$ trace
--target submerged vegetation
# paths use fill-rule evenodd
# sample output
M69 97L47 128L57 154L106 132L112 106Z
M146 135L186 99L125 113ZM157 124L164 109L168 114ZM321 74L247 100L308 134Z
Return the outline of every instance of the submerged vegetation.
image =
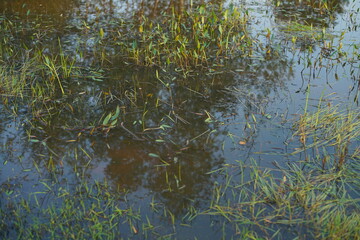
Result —
M0 125L2 141L0 152L1 165L0 174L0 239L181 239L185 238L250 239L360 239L360 166L359 162L360 116L356 106L359 86L359 45L346 40L346 28L336 32L328 27L344 9L340 1L276 1L272 7L279 24L271 29L267 22L257 28L256 12L246 5L189 2L180 6L160 7L162 0L150 7L144 2L132 16L114 14L116 6L109 3L110 9L102 13L108 6L102 1L90 1L73 13L60 13L55 9L44 14L34 13L24 3L18 13L9 13L5 6L20 7L13 3L0 3L3 12L0 16ZM309 91L320 82L325 89L325 79L331 89L330 77L337 82L350 79L351 100L340 103L321 98L312 107ZM300 17L305 10L326 16L325 20L308 21L310 17ZM356 14L352 12L349 30L356 32ZM283 100L280 96L287 90L288 94ZM296 110L289 107L296 101ZM292 8L299 5L301 12Z

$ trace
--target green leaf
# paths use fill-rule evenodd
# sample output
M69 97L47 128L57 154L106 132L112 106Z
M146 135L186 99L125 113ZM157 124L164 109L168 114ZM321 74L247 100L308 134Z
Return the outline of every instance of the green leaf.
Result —
M48 57L47 56L43 57L45 58L45 61L48 66L50 62Z
M120 113L120 108L121 107L117 106L115 114L112 116L110 120L112 121L116 119L116 117L117 119Z
M147 154L151 157L157 158L161 158L160 157L158 154L152 153Z
M164 130L166 128L171 128L171 126L164 124L163 124L159 127Z
M9 190L5 192L7 196L11 195L14 191L13 190Z
M113 126L115 126L118 120L117 119L113 121L112 121L110 125Z
M214 121L209 117L209 119L208 117L205 121L205 123L210 123Z
M91 76L91 79L95 81L102 82L104 80L94 77L95 76Z
M112 115L110 112L105 119L104 118L103 125L107 125Z
M102 39L104 36L104 32L103 28L100 28L99 34Z

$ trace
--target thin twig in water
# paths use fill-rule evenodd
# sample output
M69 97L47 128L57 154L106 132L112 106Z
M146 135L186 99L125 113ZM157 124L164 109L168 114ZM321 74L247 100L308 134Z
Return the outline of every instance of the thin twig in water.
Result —
M128 129L124 126L124 122L121 122L121 127L127 132L135 138L135 140L143 141L146 139L140 138L135 134Z

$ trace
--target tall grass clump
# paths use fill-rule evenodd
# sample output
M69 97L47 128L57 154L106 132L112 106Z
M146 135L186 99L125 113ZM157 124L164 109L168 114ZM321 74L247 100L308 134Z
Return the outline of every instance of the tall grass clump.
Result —
M13 63L8 62L0 67L0 73L2 77L0 81L2 88L2 92L8 95L17 97L32 96L46 96L50 98L57 94L65 94L64 86L64 80L66 80L74 70L73 66L74 62L67 62L67 58L54 56L54 57L44 55L40 49L34 53L23 51L17 53L24 55L23 59L19 59Z
M227 180L225 184L214 184L213 198L209 209L199 214L212 215L228 226L232 226L233 230L231 237L245 239L251 237L269 239L360 239L360 218L359 193L353 192L354 183L359 183L358 177L354 174L353 170L348 168L338 172L328 173L322 173L320 168L297 163L290 164L286 167L275 169L261 168L253 161L248 165L239 162L239 166L234 166L222 172ZM238 177L231 176L235 169L240 173Z
M252 42L247 31L248 14L235 7L229 9L217 8L211 5L204 5L193 9L183 11L179 13L174 11L170 14L163 12L160 17L154 20L144 16L140 18L139 22L133 25L130 35L119 33L117 44L121 46L121 51L135 63L140 65L151 66L159 66L163 67L171 65L181 70L188 70L198 66L206 67L210 67L214 64L219 63L228 58L236 56L247 55L252 47Z
M43 45L38 46L34 43L29 43L22 39L23 34L33 30L25 28L21 22L12 22L6 19L2 19L0 23L0 30L4 36L0 40L0 91L5 103L19 98L32 104L46 101L55 97L64 95L66 92L65 85L68 79L78 72L78 68L75 67L75 61L63 52L59 40L59 49L55 49L52 54L45 53Z
M295 151L294 153L310 150L314 151L316 158L320 160L323 167L330 163L337 168L341 167L347 160L354 159L359 159L359 147L355 144L359 141L360 133L360 116L358 110L349 108L347 109L340 106L331 106L330 104L324 107L320 102L316 111L314 112L306 112L300 116L299 120L294 125L295 132L294 135L298 137L302 147Z

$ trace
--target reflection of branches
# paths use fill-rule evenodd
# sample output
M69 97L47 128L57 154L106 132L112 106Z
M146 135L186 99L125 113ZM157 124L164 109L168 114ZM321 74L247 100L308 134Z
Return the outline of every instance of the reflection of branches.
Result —
M77 0L64 0L60 2L43 0L30 0L32 1L25 0L21 0L17 1L0 1L0 9L6 12L17 13L26 15L33 14L43 15L42 14L50 15L53 17L61 17L74 9L74 5L76 5Z
M215 124L205 122L208 114L200 114L206 111L214 115L222 116L234 113L239 105L238 98L244 99L244 116L250 116L260 108L264 113L266 106L258 103L266 103L269 96L291 76L286 59L274 57L267 60L245 59L234 60L227 68L241 70L237 72L232 70L225 73L201 79L190 79L174 81L166 88L159 84L157 79L149 72L120 72L116 69L109 71L108 76L109 80L93 86L87 85L88 92L92 95L83 94L70 96L66 99L62 99L64 106L71 105L71 111L66 111L62 108L55 107L54 111L60 111L52 114L51 126L83 125L90 126L89 122L98 121L104 113L114 110L120 103L124 110L121 114L122 122L131 123L142 121L141 125L133 125L127 124L125 128L120 125L110 131L107 137L100 134L93 136L80 130L65 131L61 128L48 127L35 134L42 139L52 135L47 144L55 152L59 153L59 158L69 166L74 166L78 169L88 164L88 155L92 157L91 164L96 170L98 165L106 164L104 174L116 185L120 185L131 191L136 191L143 188L153 191L171 208L179 212L189 203L189 199L207 199L213 181L208 173L225 161L224 157L220 154L221 136L226 135L226 131L220 131ZM92 97L97 95L96 103L101 102L101 93L110 88L114 97L106 97L107 103L102 105L93 104ZM144 126L150 130L144 132L151 141L128 141L128 134L136 138L140 138L137 132L144 130ZM134 89L134 105L123 100L123 93L128 89ZM234 87L250 94L237 95L221 90ZM32 146L31 152L38 153L42 150ZM157 154L159 158L149 157L149 153ZM164 130L160 125L166 125L170 127ZM73 146L74 153L70 155L71 150L69 146ZM210 135L211 130L219 130ZM90 177L91 171L85 171ZM154 140L162 140L155 144ZM194 140L187 145L190 139ZM81 87L75 87L74 91ZM257 105L256 109L252 108Z
M173 212L181 213L188 204L198 204L203 200L209 198L214 179L208 173L217 168L226 161L221 151L222 139L228 132L217 125L215 120L223 120L224 116L244 111L244 119L255 113L264 113L272 93L283 87L285 81L292 77L287 60L281 52L278 55L254 58L242 58L229 60L224 67L224 73L210 76L198 76L193 79L170 79L167 87L159 83L159 79L154 77L154 71L139 71L120 64L121 60L114 59L107 70L106 76L101 83L76 79L75 85L68 81L69 95L54 102L46 127L34 124L34 132L40 140L52 136L46 144L60 156L54 160L67 165L68 175L74 175L82 168L84 175L103 174L115 185L121 186L132 192L144 189L154 192ZM87 127L96 125L105 113L111 112L120 105L122 110L119 119L120 124L111 129L108 135L92 134ZM96 17L101 17L98 9L107 9L115 15L121 5L130 2L116 1L88 1L84 8ZM135 11L148 11L152 14L163 8L167 1L141 1L140 7ZM27 150L33 159L43 151L38 144L30 146ZM178 4L179 8L186 7L188 3L181 1L172 1L168 9ZM136 140L142 140L139 133L146 135L147 141L137 141L129 140L129 135ZM248 131L249 138L255 139L257 134ZM223 91L225 89L239 89L238 93ZM68 41L70 46L77 45L72 41ZM63 130L69 126L72 130ZM92 172L86 168L93 167ZM240 99L244 104L239 104Z
M224 160L213 156L218 149L217 145L208 146L208 151L202 151L201 142L194 142L187 148L181 149L181 147L171 144L152 144L144 142L112 142L113 147L108 151L107 155L111 160L105 170L107 176L113 183L131 191L135 191L141 188L146 188L158 194L169 205L175 204L179 206L166 206L175 212L182 211L183 207L181 203L188 202L190 198L199 200L209 196L210 187L212 186L210 176L205 174ZM171 137L167 134L171 141L178 142L185 142L190 136L188 129L178 129ZM99 144L96 151L102 152L104 147ZM149 156L149 153L159 153L159 157Z
M119 94L104 107L110 109L117 105L123 90L127 88L127 84L134 85L142 91L137 96L135 105L141 109L146 106L146 118L142 112L128 113L122 116L127 123L133 123L142 118L142 125L127 125L125 130L119 126L115 129L111 130L108 137L102 140L103 136L97 136L92 148L83 144L84 151L93 152L94 162L110 161L105 168L104 174L116 185L122 186L130 191L137 191L142 188L153 191L171 208L179 212L189 203L190 199L199 201L208 197L212 179L205 173L211 171L225 161L224 157L220 153L221 137L227 134L226 130L221 131L214 125L205 122L207 115L203 114L205 110L213 114L222 116L234 113L239 105L238 98L244 100L243 110L245 117L258 112L265 113L270 94L277 91L277 87L283 87L283 82L292 77L288 69L288 63L281 57L274 57L267 60L241 59L232 62L229 68L242 70L238 72L232 71L202 79L175 81L171 83L169 88L165 88L161 85L157 85L158 80L150 74L130 73L120 78L117 71L114 75L115 79L131 79L127 81L109 81L113 94ZM144 132L151 141L162 140L155 145L148 141L128 141L125 133L133 133L138 136L137 132L144 130L143 126L148 130ZM222 90L231 87L242 90L237 94ZM133 109L134 104L124 105L125 109ZM165 130L159 127L163 124L172 127ZM212 129L217 129L217 133L206 134ZM251 136L253 142L256 134L249 132ZM176 116L180 117L183 121L176 122ZM111 149L104 151L108 144ZM102 112L98 112L98 120ZM156 154L152 158L149 153ZM195 139L188 145L190 139ZM161 101L155 101L161 97Z

